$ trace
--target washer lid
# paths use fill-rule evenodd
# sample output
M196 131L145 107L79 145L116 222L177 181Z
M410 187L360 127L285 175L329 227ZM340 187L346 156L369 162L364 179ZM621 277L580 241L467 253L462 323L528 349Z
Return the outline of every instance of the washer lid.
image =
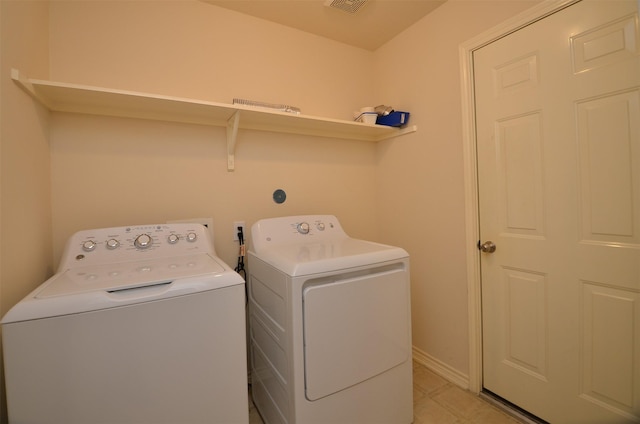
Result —
M346 237L340 239L275 246L262 250L259 254L254 252L254 255L290 276L301 276L346 269L374 264L389 261L408 258L408 253L402 248Z
M92 311L163 299L217 289L245 283L242 277L233 271L220 260L208 254L195 254L174 257L73 268L65 270L54 275L12 308L2 319L2 324Z
M57 296L64 296L96 291L115 292L174 280L211 274L219 274L225 271L224 267L208 254L197 254L163 258L150 258L144 261L124 262L73 268L68 269L58 274L36 294L35 298L45 298Z

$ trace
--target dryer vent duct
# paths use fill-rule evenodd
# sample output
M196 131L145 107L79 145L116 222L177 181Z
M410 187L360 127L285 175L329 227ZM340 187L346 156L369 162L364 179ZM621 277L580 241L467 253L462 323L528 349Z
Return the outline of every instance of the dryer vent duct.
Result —
M323 4L327 7L338 9L351 14L354 14L360 10L363 5L368 1L366 0L328 0Z

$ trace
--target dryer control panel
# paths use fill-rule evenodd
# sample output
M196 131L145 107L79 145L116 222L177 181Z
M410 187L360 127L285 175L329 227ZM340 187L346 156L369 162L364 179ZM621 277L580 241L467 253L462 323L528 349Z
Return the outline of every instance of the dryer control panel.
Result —
M298 216L292 216L259 220L251 227L251 239L255 250L260 251L261 249L280 245L315 241L334 240L340 240L348 237L342 228L337 218L332 215L302 215Z

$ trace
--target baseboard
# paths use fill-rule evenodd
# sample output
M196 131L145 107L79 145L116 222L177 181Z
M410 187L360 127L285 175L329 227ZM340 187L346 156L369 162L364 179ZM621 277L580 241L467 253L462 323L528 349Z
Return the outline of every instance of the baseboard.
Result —
M413 345L412 351L413 353L413 360L423 365L431 371L462 388L469 391L469 376L433 357Z

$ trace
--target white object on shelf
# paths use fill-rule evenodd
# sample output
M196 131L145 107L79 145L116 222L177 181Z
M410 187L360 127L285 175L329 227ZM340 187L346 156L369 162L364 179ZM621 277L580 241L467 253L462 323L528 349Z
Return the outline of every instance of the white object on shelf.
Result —
M241 105L248 106L254 108L261 108L271 110L275 110L288 113L301 114L301 110L297 107L281 104L276 104L258 101L234 98L232 102L234 106L235 105Z
M252 108L247 106L227 104L145 93L31 79L22 74L17 69L12 69L11 78L22 88L51 111L158 120L173 122L200 124L227 127L228 171L235 169L235 151L238 129L245 129L376 142L417 131L417 126L410 126L402 129L379 125L371 125L355 122Z

